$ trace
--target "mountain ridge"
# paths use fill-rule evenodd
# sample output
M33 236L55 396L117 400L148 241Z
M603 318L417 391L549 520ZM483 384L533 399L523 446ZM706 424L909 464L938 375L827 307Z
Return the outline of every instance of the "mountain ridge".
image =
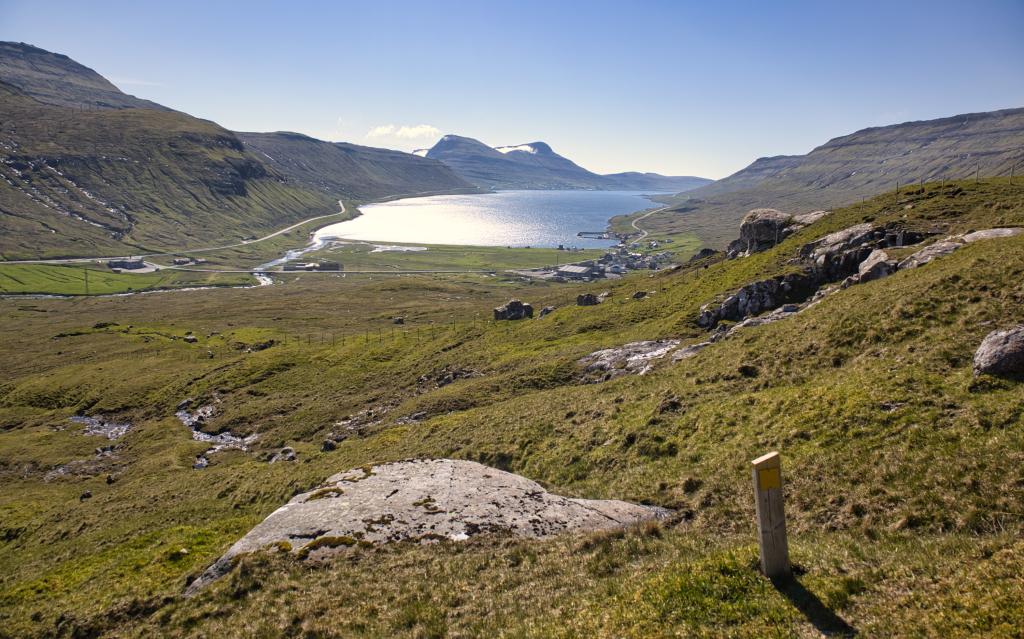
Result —
M548 143L537 141L522 144L491 147L473 138L452 134L444 135L431 149L418 149L412 153L443 162L464 179L482 188L495 189L525 189L536 190L559 189L620 190L659 190L680 192L711 183L709 179L692 176L665 176L653 173L627 172L605 175L596 174L555 152Z
M694 232L709 246L722 249L732 238L733 230L750 208L769 207L795 214L817 209L846 205L912 183L973 177L1009 175L1014 166L1024 161L1024 107L972 113L865 128L833 138L804 155L759 158L743 169L716 182L662 200L672 208L645 219L645 227L656 233Z

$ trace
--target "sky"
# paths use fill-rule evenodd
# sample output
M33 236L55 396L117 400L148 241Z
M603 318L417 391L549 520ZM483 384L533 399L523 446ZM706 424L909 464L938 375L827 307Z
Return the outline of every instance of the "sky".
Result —
M466 135L495 146L542 141L588 169L602 173L632 170L720 178L740 169L761 156L804 153L834 137L867 127L1024 105L1024 0L841 2L740 2L515 0L322 2L202 1L153 2L0 0L0 40L20 41L65 54L101 73L123 90L239 131L297 131L323 139L410 150L431 146L443 133Z

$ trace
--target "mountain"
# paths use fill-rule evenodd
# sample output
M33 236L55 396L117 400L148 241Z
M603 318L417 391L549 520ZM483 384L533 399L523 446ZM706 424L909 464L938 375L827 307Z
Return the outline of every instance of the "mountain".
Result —
M327 142L296 133L286 132L269 133L236 133L247 149L258 156L271 167L292 180L336 197L363 200L397 196L459 191L477 191L476 187L456 176L450 168L436 160L419 157L403 152L344 143Z
M80 64L65 55L54 53L25 43L0 42L0 82L11 85L30 98L47 105L85 109L106 109L143 108L161 110L170 110L161 105L125 94L105 78L93 70Z
M805 155L762 158L729 177L671 198L674 209L648 218L644 223L646 228L659 232L695 232L707 245L720 248L733 238L738 221L752 208L771 207L791 214L844 205L896 188L897 182L905 187L912 183L969 178L977 173L983 176L1009 175L1013 166L1024 161L1024 107L864 129L829 141Z
M182 250L247 239L308 218L338 211L338 199L374 199L425 191L459 192L474 189L442 164L408 154L351 145L335 145L289 134L236 134L214 123L124 94L96 72L64 56L23 44L0 42L0 256L3 260L121 254L158 250Z
M712 183L710 179L690 176L666 176L656 173L624 172L613 174L606 174L602 176L609 189L620 190L643 190L669 192L683 192Z
M600 175L589 171L553 151L549 145L540 141L511 146L491 147L475 139L454 135L446 135L430 149L416 150L414 154L443 162L464 179L482 188L515 189L661 190L679 192L709 183L708 179L693 177L672 177L649 173L621 173L609 175Z

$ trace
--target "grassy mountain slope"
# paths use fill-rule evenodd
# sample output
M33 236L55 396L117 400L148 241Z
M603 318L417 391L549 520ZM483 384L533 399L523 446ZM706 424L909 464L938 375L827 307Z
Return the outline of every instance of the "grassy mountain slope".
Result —
M366 200L397 196L459 191L476 191L475 187L457 176L445 165L439 162L396 151L343 143L329 143L293 133L278 132L274 133L241 133L237 134L249 150L261 157L272 167L292 180L335 196L356 200Z
M337 210L337 199L284 179L246 152L242 143L230 132L214 124L176 112L148 109L114 109L79 111L71 108L43 105L23 95L0 91L0 104L5 115L0 138L2 145L0 196L0 253L6 259L132 252L148 249L171 249L204 246L212 242L246 238L304 218Z
M941 181L973 177L977 169L982 176L1009 175L1013 166L1024 161L1024 108L960 115L946 118L865 129L830 141L804 156L784 156L760 159L732 176L673 198L675 209L646 219L644 225L656 232L696 232L710 247L721 248L735 237L735 227L749 209L767 206L794 213L845 205L895 188L897 182L904 185L926 181ZM1023 164L1017 168L1018 175L1024 170Z
M117 254L205 247L260 236L296 221L337 211L340 198L371 199L428 191L457 191L471 188L441 164L406 154L274 134L244 134L264 148L279 152L277 160L248 148L239 136L213 123L123 94L97 73L62 56L26 45L0 42L0 257L4 260Z
M141 108L169 110L164 106L125 94L95 71L78 63L64 55L53 53L24 43L0 42L0 80L39 102L53 106L70 107L80 109Z
M171 636L798 636L855 628L864 636L1016 636L1021 625L1024 513L1024 382L971 376L971 355L986 333L1024 317L1024 236L978 242L923 267L838 292L795 317L744 331L678 363L660 362L650 374L583 385L575 361L589 352L639 339L706 337L695 321L701 305L756 279L787 271L803 243L866 220L948 232L1024 224L1024 183L1002 179L920 187L837 210L771 249L748 258L629 278L608 286L612 297L597 307L572 306L576 293L596 287L562 287L459 278L298 281L251 291L205 291L166 303L156 296L75 301L0 302L10 333L2 348L9 365L0 387L0 472L8 488L0 496L0 621L9 636L72 635ZM196 600L177 600L181 587L246 530L295 494L343 468L415 456L470 458L523 474L562 494L637 500L675 508L679 522L621 533L531 542L498 538L352 551L332 563L309 565L272 552L246 559ZM772 448L784 452L788 514L798 585L779 591L756 573L749 460ZM206 428L260 434L254 453L219 452L205 471L189 467L206 445L192 441L172 413L187 397L218 401L219 413ZM66 420L79 410L131 420L135 425L110 458L93 456L99 442ZM515 323L473 322L510 295L560 308L544 319ZM321 452L320 443L338 422L368 409L375 415L333 451ZM268 464L260 459L283 445L295 446L299 462ZM451 369L470 373L448 385L431 382ZM404 315L407 326L390 335L392 315ZM247 354L244 346L270 339L272 347ZM180 339L188 329L201 338L193 347ZM635 290L654 291L647 299L632 299Z

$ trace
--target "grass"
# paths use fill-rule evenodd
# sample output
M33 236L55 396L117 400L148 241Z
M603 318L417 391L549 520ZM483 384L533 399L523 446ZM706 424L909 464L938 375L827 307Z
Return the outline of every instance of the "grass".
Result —
M852 627L865 636L1017 636L1021 619L1024 515L1024 385L1015 380L972 377L971 355L986 333L1024 315L1024 237L978 242L921 268L841 291L794 318L745 331L677 364L662 362L648 375L580 385L575 361L594 350L643 338L703 339L695 320L700 306L753 280L785 270L803 243L867 219L945 233L1024 224L1024 185L990 180L924 188L843 208L764 253L740 260L576 288L472 276L302 277L272 287L199 291L183 295L61 300L1 300L4 370L0 388L0 623L10 637L70 634L125 636L814 636L819 630ZM186 583L257 522L298 492L313 490L336 471L410 457L468 458L526 475L562 495L636 500L677 510L679 524L540 542L494 538L421 546L401 544L370 549L340 545L334 561L313 564L271 552L242 559L230 574L194 600L176 598ZM749 460L772 448L782 451L787 481L787 515L799 585L779 590L756 574ZM190 467L204 449L172 415L179 401L215 397L220 411L204 428L260 435L252 452L218 452L204 471ZM116 416L134 424L111 458L93 459L98 441L67 419L78 412ZM559 308L543 320L487 322L490 308L512 297ZM323 453L319 445L336 424L371 407L381 421ZM608 289L612 296L597 307L574 307L576 293ZM300 461L267 465L264 454L288 444ZM79 459L98 465L60 477L46 480L48 472ZM429 381L455 369L474 372L442 387ZM427 417L411 425L400 419L420 411ZM275 345L254 352L246 346L270 340Z
M405 251L375 251L376 244L359 242L339 246L305 255L311 261L326 259L341 262L346 270L493 270L524 269L558 265L600 257L607 251L595 249L571 252L548 248L526 248L482 247L447 245L405 245L385 244L391 246L423 247L427 250Z
M0 264L0 294L98 295L199 286L232 286L251 285L255 282L249 275L236 273L232 274L196 273L178 270L166 270L142 274L116 273L109 269L84 266L33 264ZM88 279L88 291L86 291L86 279Z

